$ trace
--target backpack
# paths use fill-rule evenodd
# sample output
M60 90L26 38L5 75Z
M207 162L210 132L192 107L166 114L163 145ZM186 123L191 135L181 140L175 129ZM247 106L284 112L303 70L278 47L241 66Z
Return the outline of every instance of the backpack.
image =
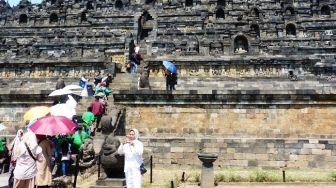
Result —
M85 87L85 82L81 79L80 78L79 86L83 88Z

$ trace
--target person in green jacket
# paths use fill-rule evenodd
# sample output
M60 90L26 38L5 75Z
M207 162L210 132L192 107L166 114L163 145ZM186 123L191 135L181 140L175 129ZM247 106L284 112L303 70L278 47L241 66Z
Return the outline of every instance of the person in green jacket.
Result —
M0 137L0 153L3 153L5 150L6 144L4 140L4 138Z
M75 147L75 149L77 149L79 151L85 139L89 138L89 136L84 130L83 132L83 127L81 126L79 126L76 132L72 135L73 143Z
M81 117L83 121L83 127L86 133L91 134L94 130L93 123L95 119L95 117L93 113L89 111L88 111L84 113L83 113L82 117Z
M99 94L97 93L102 92L107 96L111 93L112 93L112 90L106 87L106 86L105 82L103 82L99 83L96 87L95 92L95 94Z

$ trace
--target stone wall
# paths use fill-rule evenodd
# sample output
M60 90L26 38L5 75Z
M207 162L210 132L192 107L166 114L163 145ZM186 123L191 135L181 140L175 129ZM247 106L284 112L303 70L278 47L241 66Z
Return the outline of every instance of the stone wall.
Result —
M163 106L139 107L133 106L126 109L126 126L135 127L141 131L143 135L154 136L160 136L164 135L171 136L179 136L192 137L196 136L209 138L216 137L228 138L230 137L249 138L253 137L262 138L314 138L318 139L331 138L335 138L336 126L335 118L336 116L336 106L314 105L310 105L304 106L294 105L286 108L279 106L264 106L232 108L227 107L217 108L213 107L182 106L178 107L174 106Z
M155 166L163 167L172 166L178 167L183 166L200 166L201 163L197 157L197 152L206 152L215 153L219 156L216 162L214 163L215 167L246 167L279 168L283 167L294 168L299 168L303 169L307 168L336 169L336 139L259 139L251 138L180 138L176 137L156 138L151 138L145 137L141 139L144 143L145 150L147 150L149 155L153 155L153 159Z

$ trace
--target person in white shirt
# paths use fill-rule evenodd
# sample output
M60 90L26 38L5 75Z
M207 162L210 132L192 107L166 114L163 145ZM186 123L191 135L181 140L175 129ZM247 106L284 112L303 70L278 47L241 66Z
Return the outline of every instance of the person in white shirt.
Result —
M123 140L118 149L118 153L125 156L124 173L125 173L127 188L141 188L141 176L140 167L143 162L142 153L143 155L143 144L142 142L138 140L139 134L138 130L136 129L131 129L129 133L125 139Z
M36 177L38 171L36 163L36 161L40 161L46 160L43 155L42 150L42 148L38 145L36 137L34 133L32 132L26 132L23 136L21 141L15 149L14 154L17 157L16 166L14 170L14 188L34 188L35 184L35 175Z

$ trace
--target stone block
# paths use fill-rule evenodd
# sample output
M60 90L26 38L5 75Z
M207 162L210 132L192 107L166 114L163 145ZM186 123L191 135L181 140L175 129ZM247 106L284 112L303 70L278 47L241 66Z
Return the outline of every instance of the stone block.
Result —
M235 153L235 148L227 148L227 153Z
M171 158L174 159L179 159L183 158L183 153L178 153L174 152L176 153L171 153Z
M261 160L266 160L264 161L269 160L268 158L268 154L256 154L256 159Z
M248 160L248 167L257 167L258 165L258 161L256 160Z
M177 153L180 152L180 153L184 151L184 148L182 147L171 147L170 150L170 152L175 153L173 152Z
M323 154L323 150L321 149L312 149L312 154L315 155L322 155Z
M245 167L249 166L248 165L248 160L230 160L229 163L230 166Z
M300 150L299 154L303 155L307 155L312 154L312 149L308 148L304 148Z

